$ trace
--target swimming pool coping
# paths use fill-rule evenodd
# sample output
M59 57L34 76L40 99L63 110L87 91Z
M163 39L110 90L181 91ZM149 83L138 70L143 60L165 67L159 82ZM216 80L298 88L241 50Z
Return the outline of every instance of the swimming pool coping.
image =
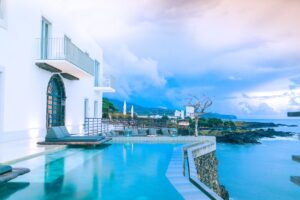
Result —
M191 143L209 141L215 141L215 137L213 136L197 136L199 137L193 136L178 136L174 137L166 136L119 136L115 137L112 137L112 140L108 142L113 144L116 143L176 143L180 144L187 143Z
M51 146L53 147L45 150L40 151L42 152L33 153L25 156L20 157L16 159L10 160L6 162L3 162L3 164L7 164L10 165L14 164L27 160L43 155L47 154L52 153L63 150L67 148L67 146Z
M198 175L194 158L197 157L201 156L216 150L216 142L214 138L214 141L207 141L190 144L184 146L183 149L183 157L186 156L188 160L188 174L190 182L193 184L209 197L210 199L217 200L224 200L210 188L203 183L198 177ZM185 170L185 164L184 167L184 172Z
M200 199L203 200L210 200L210 198L203 192L192 183L190 181L188 177L184 175L183 169L184 170L183 164L184 166L184 158L182 145L181 145L179 146L178 146L173 149L173 153L166 172L166 176L172 185L182 197L183 199L196 200Z

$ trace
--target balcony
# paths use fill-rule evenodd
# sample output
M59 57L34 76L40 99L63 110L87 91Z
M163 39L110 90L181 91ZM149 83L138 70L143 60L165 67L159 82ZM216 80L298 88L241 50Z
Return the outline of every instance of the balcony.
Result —
M94 91L100 91L106 93L114 93L115 91L114 86L115 88L114 84L115 80L114 82L114 77L110 76L108 77L103 77L103 78L100 82L100 83L95 85L94 89L96 90Z
M38 45L38 55L36 61L36 65L41 68L51 72L60 73L64 77L71 80L77 80L84 77L94 77L94 67L95 61L89 57L89 55L81 50L74 44L73 45L72 41L66 36L62 38L51 38L44 40L38 39L37 43Z

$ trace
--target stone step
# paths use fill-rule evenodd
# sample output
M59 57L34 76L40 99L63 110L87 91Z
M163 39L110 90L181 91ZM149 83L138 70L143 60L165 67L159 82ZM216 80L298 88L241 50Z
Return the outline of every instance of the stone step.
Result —
M300 162L300 155L293 155L292 158L294 161L299 162Z
M290 179L292 182L299 186L300 186L300 176L291 176Z

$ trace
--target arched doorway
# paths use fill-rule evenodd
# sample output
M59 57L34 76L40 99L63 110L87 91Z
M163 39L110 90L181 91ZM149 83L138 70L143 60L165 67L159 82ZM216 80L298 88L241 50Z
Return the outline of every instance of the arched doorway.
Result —
M65 122L65 102L66 98L65 94L65 90L63 82L60 76L56 74L52 76L48 84L47 93L47 128L50 128L56 126L64 126Z

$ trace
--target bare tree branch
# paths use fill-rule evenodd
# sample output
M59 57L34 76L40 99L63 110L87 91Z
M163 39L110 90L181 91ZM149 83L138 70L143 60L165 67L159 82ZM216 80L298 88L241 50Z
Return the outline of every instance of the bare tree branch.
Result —
M197 96L193 95L188 95L191 97L187 98L188 102L186 106L189 106L194 108L195 126L195 136L198 136L198 121L199 117L200 117L204 114L207 109L208 108L212 105L213 101L208 97L204 95L203 96L202 100L200 100Z

